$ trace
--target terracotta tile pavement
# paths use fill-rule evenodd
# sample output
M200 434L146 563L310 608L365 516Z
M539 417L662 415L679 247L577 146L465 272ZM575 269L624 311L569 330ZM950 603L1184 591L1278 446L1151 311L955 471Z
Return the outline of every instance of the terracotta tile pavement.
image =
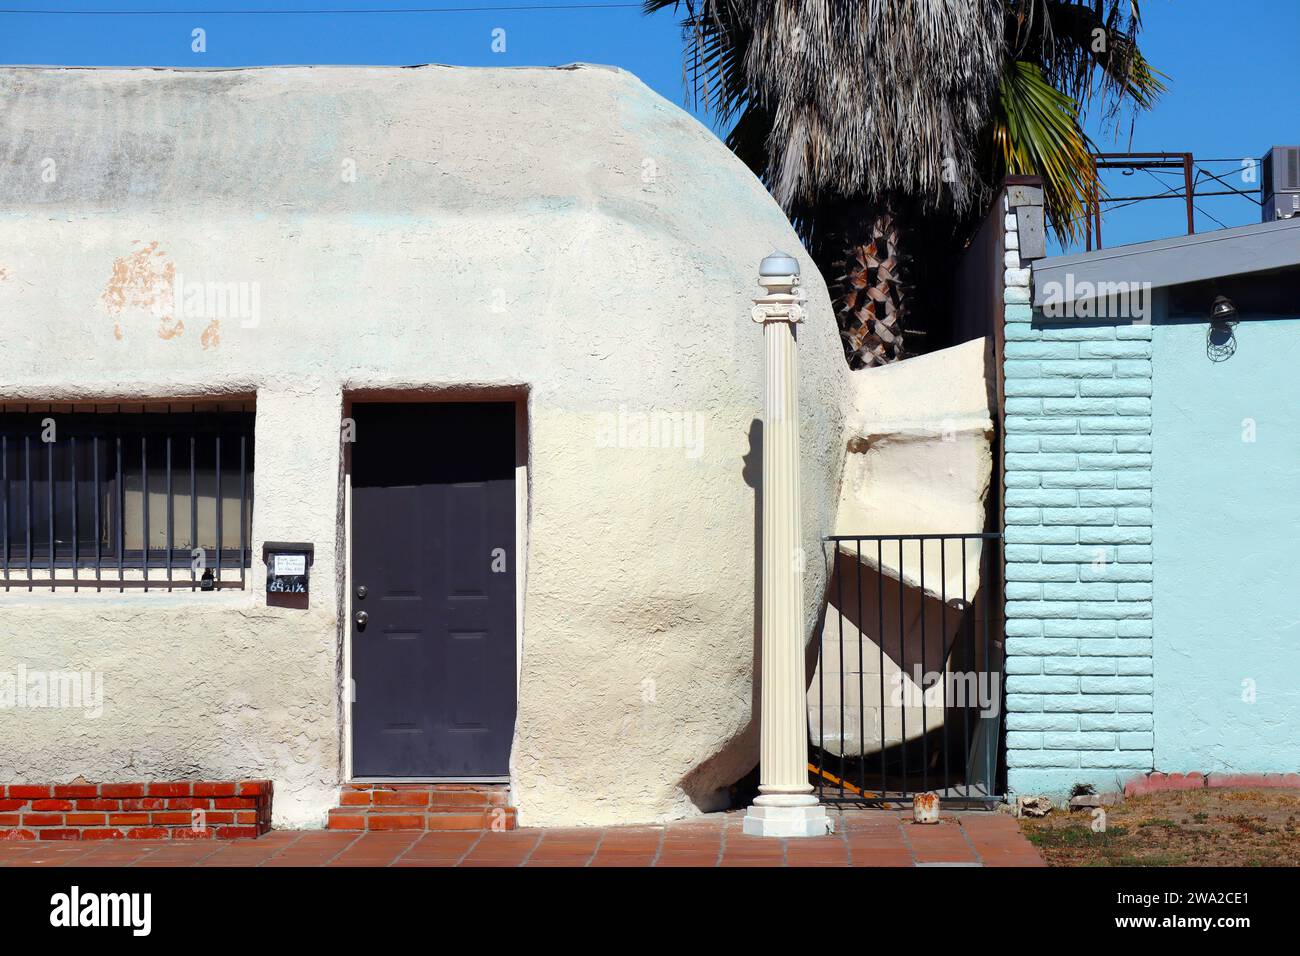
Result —
M938 826L912 825L909 811L844 809L831 811L836 817L836 833L823 838L771 839L746 836L742 830L743 811L714 814L669 825L572 829L525 829L501 832L402 832L274 831L258 839L223 841L0 842L0 866L153 866L379 867L523 866L536 867L764 867L1043 866L1043 861L1009 816L985 811L947 812Z

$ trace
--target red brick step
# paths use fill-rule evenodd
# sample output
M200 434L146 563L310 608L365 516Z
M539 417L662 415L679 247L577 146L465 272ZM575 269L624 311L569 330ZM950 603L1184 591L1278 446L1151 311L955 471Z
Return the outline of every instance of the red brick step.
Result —
M516 812L509 804L509 791L506 785L379 783L352 783L344 786L340 798L340 806L330 811L327 826L331 830L414 831L437 830L510 830L516 827Z

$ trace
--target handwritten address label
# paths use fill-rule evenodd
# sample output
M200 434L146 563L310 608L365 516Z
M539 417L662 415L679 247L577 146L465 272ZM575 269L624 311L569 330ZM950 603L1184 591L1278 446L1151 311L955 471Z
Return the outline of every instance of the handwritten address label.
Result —
M300 576L306 574L306 556L302 554L278 554L274 556L273 573L277 577Z

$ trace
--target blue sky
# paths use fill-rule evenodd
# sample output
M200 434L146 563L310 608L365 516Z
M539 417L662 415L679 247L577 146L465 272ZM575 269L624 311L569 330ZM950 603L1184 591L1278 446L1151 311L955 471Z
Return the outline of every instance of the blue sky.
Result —
M671 101L683 104L680 34L671 15L642 16L637 5L525 11L487 8L543 4L547 0L0 0L0 62L23 64L221 66L303 63L400 64L435 62L477 66L552 65L580 61L614 64L629 70ZM1139 117L1130 141L1127 118L1118 139L1093 116L1088 128L1103 151L1192 151L1199 159L1228 159L1203 166L1241 188L1240 159L1261 155L1268 145L1300 144L1300 108L1297 104L1295 46L1300 34L1300 0L1146 0L1144 46L1150 60L1170 77L1170 91L1153 112ZM1186 228L1182 204L1178 200L1158 200L1112 211L1103 222L1106 245L1177 234ZM1240 196L1198 198L1197 231L1258 221L1258 207ZM1131 176L1107 175L1111 195L1146 195L1168 188L1141 171ZM377 9L456 7L456 13L377 13ZM367 11L283 15L227 13L231 11ZM206 30L206 53L192 52L191 30ZM496 29L504 29L505 51L492 49ZM553 0L554 5L584 0Z

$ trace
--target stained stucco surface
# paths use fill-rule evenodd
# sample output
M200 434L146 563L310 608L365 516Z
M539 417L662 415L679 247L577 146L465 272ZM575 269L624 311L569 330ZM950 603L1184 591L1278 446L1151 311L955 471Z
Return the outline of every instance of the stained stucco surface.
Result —
M776 246L800 252L786 219L751 174L708 131L625 72L601 68L478 70L429 67L203 71L0 70L0 324L0 399L36 403L257 395L254 555L265 540L310 540L316 544L311 611L266 608L261 589L218 596L0 594L0 666L103 671L106 703L99 719L61 710L9 710L0 721L0 778L16 781L269 777L275 781L277 826L320 826L344 776L342 541L340 421L345 395L386 389L434 399L448 389L526 395L529 419L528 547L513 785L522 825L591 824L669 819L697 812L757 761L754 703L757 444L762 384L761 329L748 318L757 261ZM804 258L811 321L801 332L804 539L810 555L831 527L839 480L845 371L823 283ZM187 315L170 290L182 282L245 283L258 294L258 317ZM694 423L699 449L644 441L635 417L658 411ZM820 612L825 570L810 560L805 593L809 634Z

